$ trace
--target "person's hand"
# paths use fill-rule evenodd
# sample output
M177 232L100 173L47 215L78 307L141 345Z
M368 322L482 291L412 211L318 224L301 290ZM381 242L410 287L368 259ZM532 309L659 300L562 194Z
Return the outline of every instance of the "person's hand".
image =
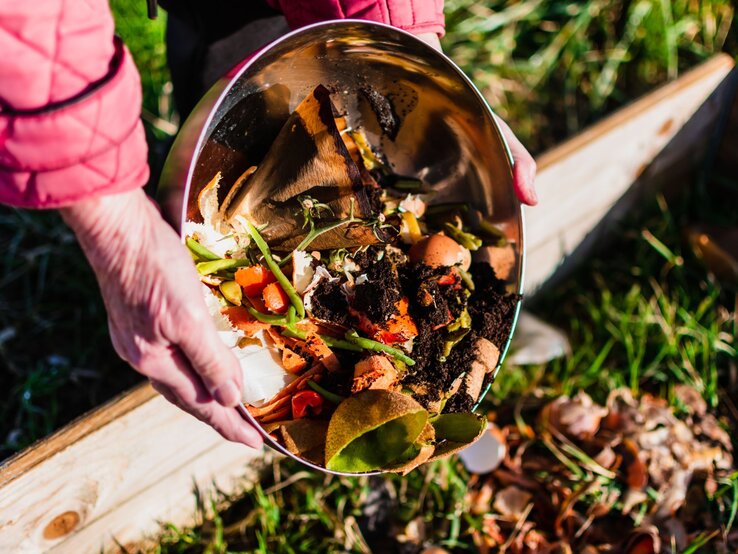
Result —
M536 173L536 164L534 159L518 139L507 124L501 119L497 117L502 133L506 140L510 148L514 162L513 167L513 173L514 189L519 200L523 203L531 206L536 205L538 201L534 186L534 182ZM442 53L442 47L437 33L420 33L416 36L438 51Z
M141 189L133 191L84 201L61 210L62 216L75 233L96 275L107 310L111 339L116 352L142 374L149 378L152 384L167 400L212 426L226 439L257 448L263 443L259 433L233 409L241 400L242 374L237 360L220 339L205 305L195 269L190 256L174 231L162 218L156 207Z

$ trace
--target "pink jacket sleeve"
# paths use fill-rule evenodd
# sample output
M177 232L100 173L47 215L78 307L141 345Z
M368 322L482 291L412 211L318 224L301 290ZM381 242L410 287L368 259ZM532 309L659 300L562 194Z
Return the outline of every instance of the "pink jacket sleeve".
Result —
M273 7L283 12L291 28L295 29L309 24L332 19L363 19L385 23L416 34L431 32L443 37L444 29L443 0L268 0Z
M114 39L114 27L107 0L90 0L83 2L68 0L5 0L0 5L0 110L0 203L29 208L55 208L97 195L126 191L143 185L148 178L147 149L140 117L141 93L139 77L129 53L118 39Z

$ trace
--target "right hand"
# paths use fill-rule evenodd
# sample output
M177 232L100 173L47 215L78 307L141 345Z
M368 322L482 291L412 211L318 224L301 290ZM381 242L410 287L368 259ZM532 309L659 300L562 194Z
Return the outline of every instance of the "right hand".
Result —
M64 219L74 231L96 275L107 310L111 338L116 352L142 374L149 378L154 388L172 403L210 425L226 439L256 448L262 445L261 435L233 409L241 401L242 373L238 361L220 339L203 300L199 280L190 256L174 231L162 218L158 210L139 188L129 192L87 200L60 210Z

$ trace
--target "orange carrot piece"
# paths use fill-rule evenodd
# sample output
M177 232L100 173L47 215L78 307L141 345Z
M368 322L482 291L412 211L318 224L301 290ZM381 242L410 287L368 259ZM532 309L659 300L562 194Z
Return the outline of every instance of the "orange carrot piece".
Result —
M248 406L247 405L247 409L251 415L255 417L259 417L270 414L281 408L286 404L290 402L290 397L285 397L278 400L270 402L260 407Z
M269 401L269 404L273 403L285 397L290 397L295 391L303 389L307 386L307 381L316 377L323 368L322 364L319 363L314 365L295 380L290 383Z
M260 423L264 424L282 420L286 418L290 415L291 411L291 403L289 403L281 409L259 419Z
M272 312L279 314L285 314L290 304L289 298L282 288L276 281L265 286L262 292L262 296L266 308Z
M372 338L385 344L395 344L404 342L418 335L417 326L408 311L409 303L407 297L402 297L396 304L398 312L385 322L380 324L376 324L370 321L365 314L356 310L349 308L350 313L357 319L357 327Z
M259 265L244 267L238 269L235 274L235 280L243 289L244 293L248 296L256 296L260 295L266 286L271 283L276 282L276 278L272 272L266 267Z
M308 333L306 338L305 345L306 350L320 362L330 371L341 371L341 366L335 354L317 334L313 333Z
M271 328L270 324L264 323L257 320L251 315L245 307L241 306L229 306L221 309L221 313L227 317L233 326L240 330L244 331L247 336L252 337L258 332Z
M285 370L294 374L298 373L307 367L308 362L300 355L289 348L285 347L282 351L282 363Z

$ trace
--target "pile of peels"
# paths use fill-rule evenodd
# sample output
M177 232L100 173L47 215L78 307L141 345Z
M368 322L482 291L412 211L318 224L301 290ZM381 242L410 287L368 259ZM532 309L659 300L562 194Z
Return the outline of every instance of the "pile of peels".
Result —
M486 421L472 410L493 376L510 333L519 295L511 294L489 263L472 263L472 252L489 246L508 263L513 249L500 231L469 205L432 205L432 191L419 179L395 175L360 129L351 129L336 111L327 89L319 86L295 109L259 165L248 168L231 186L225 186L219 173L198 194L199 213L184 225L184 234L202 281L205 299L222 337L240 361L244 374L244 404L272 439L303 460L331 470L351 473L375 471L407 472L421 464L462 449L482 436Z
M647 394L636 400L626 388L612 391L605 406L598 405L583 391L572 398L562 397L547 403L535 398L522 399L511 413L499 412L488 430L486 456L497 459L496 466L486 473L472 475L467 500L470 511L483 517L483 528L473 531L474 541L481 553L503 551L513 553L559 552L649 554L682 552L698 538L707 541L709 552L735 552L738 547L738 529L719 526L715 515L703 507L722 488L734 486L735 473L730 436L710 412L699 392L682 384L674 389L678 412L663 400ZM461 458L474 464L465 451ZM729 498L724 509L732 510Z

